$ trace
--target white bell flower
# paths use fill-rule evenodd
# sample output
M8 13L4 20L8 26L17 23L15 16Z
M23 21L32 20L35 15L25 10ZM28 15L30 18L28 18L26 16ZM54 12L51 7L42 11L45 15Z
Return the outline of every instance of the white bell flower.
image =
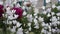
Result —
M22 8L24 11L26 7L24 6Z
M43 21L42 24L43 28L45 25L45 23Z
M13 15L16 11L17 10L12 10Z
M14 23L12 24L17 24L17 21L15 20L11 21Z
M54 16L50 19L53 21L57 21L57 20L56 16Z
M60 6L57 6L57 9L60 10Z
M11 32L16 32L16 27L14 25L13 28L12 27Z
M39 9L35 8L34 11L34 13L38 14L39 13Z
M48 17L52 16L48 13L47 16Z
M45 10L45 6L40 7L44 10Z
M37 24L38 23L37 19L34 19L34 23Z
M14 14L14 17L12 18L17 19L19 15Z
M18 22L17 21L16 27L20 27L22 24Z
M41 17L40 17L37 19L41 22L43 22L45 20Z
M31 26L31 23L28 23L28 26Z
M17 32L17 34L23 34L23 29L21 28L19 28Z
M46 11L50 13L51 12L51 8L48 8Z
M39 26L37 25L33 28L39 29Z
M47 14L47 11L43 11L43 14Z
M46 0L46 4L47 3L51 2L51 0Z
M60 13L55 14L58 16L60 16Z
M35 18L38 18L38 16L35 16Z
M29 31L31 31L31 27L29 27Z
M57 24L60 25L60 21L57 21Z
M53 3L52 8L55 8L57 6L54 4Z
M25 10L23 13L23 17L24 16L27 14Z
M15 5L17 6L15 7L21 7L19 3Z
M52 12L51 11L51 15L54 15L56 13Z
M12 24L12 21L9 21L9 24Z
M8 16L8 19L11 20L13 19L13 16Z
M55 33L57 31L54 29L52 29L52 32Z
M28 14L27 17L29 22L32 22L33 18L32 15Z

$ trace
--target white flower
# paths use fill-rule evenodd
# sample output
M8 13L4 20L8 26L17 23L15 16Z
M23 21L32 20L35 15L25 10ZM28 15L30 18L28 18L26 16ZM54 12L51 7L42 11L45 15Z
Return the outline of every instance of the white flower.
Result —
M21 23L17 22L16 27L20 27L21 25Z
M44 29L43 28L41 32L45 34L48 32Z
M34 19L34 23L37 24L38 23L37 19Z
M59 21L60 17L57 17L57 18Z
M14 14L14 17L12 18L17 19L19 15Z
M39 13L39 9L35 8L34 7L34 11L37 15Z
M13 28L12 27L11 32L16 32L16 27L14 25Z
M35 16L35 18L38 18L38 16Z
M51 0L46 0L46 3L49 3L50 1Z
M28 23L28 26L31 26L31 23Z
M47 11L43 11L43 14L47 14Z
M60 6L57 6L57 9L60 10Z
M53 15L56 13L52 12L50 13Z
M57 31L54 29L52 29L52 32L55 33Z
M27 17L29 22L32 22L33 18L32 15L28 14Z
M13 19L13 16L8 16L8 19L11 20Z
M60 21L57 21L57 24L60 25Z
M58 16L60 16L60 13L55 14Z
M23 34L23 29L21 28L19 28L17 32L17 34Z
M12 24L17 24L17 21L15 20L11 21L14 23Z
M24 32L27 34L29 34L29 31Z
M41 17L40 17L37 19L41 22L43 22L45 20Z
M21 7L19 3L15 5L17 6L15 7Z
M39 26L37 25L33 28L39 29Z
M43 9L45 9L45 6L40 7Z
M56 7L54 3L52 6L52 8L55 8Z
M50 13L51 12L51 8L48 8L46 11Z
M35 16L38 14L34 13L34 17Z
M43 28L45 25L45 23L43 21L42 24Z
M9 24L12 24L12 21L9 21Z
M25 10L25 6L23 6L22 9Z
M57 20L56 16L54 16L50 19L53 21L57 21Z
M27 14L24 10L23 15L24 16Z
M13 15L16 11L17 10L12 10Z
M48 13L47 16L48 17L52 16Z
M31 31L31 27L29 27L29 31Z

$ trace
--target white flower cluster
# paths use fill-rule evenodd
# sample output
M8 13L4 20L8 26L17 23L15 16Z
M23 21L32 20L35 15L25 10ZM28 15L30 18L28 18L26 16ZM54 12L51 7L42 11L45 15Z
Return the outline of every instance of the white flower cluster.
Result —
M41 32L45 34L52 34L50 33L55 34L59 34L60 33L59 29L60 31L60 26L59 28L60 24L60 12L58 12L60 9L59 10L60 7L58 6L53 5L52 7L53 9L56 8L58 9L57 13L53 12L55 11L51 11L51 8L46 9L42 14L46 15L47 18L51 18L49 20L51 21L49 23L43 22L42 21L42 25L43 27ZM41 18L40 17L40 19L41 19ZM47 21L48 21L48 20L47 19Z

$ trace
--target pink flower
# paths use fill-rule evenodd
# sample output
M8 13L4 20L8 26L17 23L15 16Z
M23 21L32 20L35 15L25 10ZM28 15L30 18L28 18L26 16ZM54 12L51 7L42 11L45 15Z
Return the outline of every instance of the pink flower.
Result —
M23 13L23 12L22 8L18 7L13 7L12 9L16 10L15 14L16 13L18 15L20 16L17 18L21 18Z
M3 8L5 7L2 5L0 5L0 18L2 15L3 12L4 14Z

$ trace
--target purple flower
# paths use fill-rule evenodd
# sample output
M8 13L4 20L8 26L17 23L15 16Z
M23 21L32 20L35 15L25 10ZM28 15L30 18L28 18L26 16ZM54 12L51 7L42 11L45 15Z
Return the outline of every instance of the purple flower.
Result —
M18 7L13 7L12 9L16 10L15 14L16 13L18 15L20 16L17 18L21 18L23 13L23 12L22 8Z
M0 5L0 18L4 12L3 10L4 6L2 5Z

